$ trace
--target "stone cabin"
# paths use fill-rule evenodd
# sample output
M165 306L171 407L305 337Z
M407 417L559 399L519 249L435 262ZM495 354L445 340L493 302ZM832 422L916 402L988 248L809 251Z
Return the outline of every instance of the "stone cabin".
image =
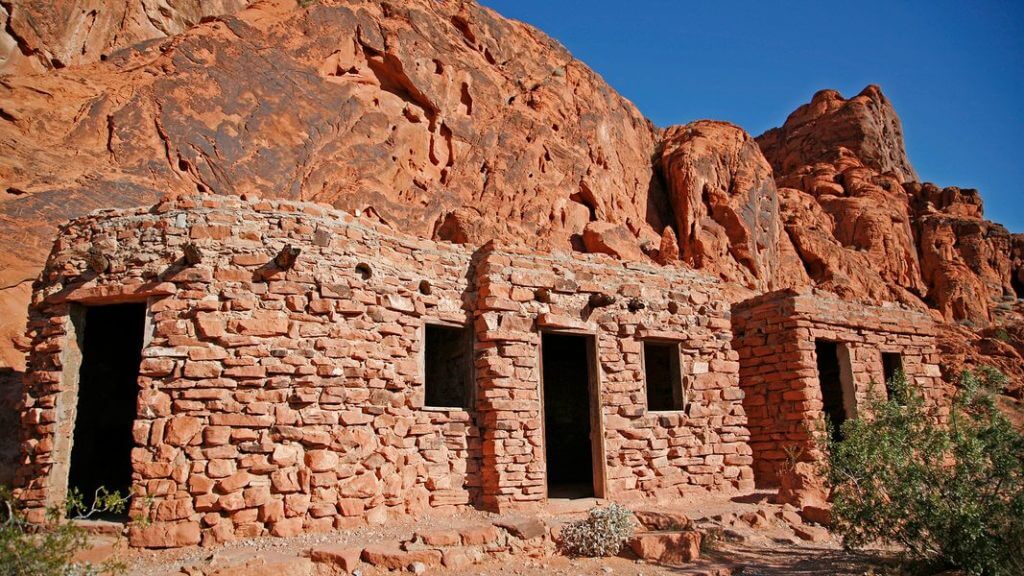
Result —
M824 292L808 289L773 291L733 305L732 312L734 346L740 357L740 380L751 438L755 475L759 485L772 486L778 482L779 473L791 455L804 459L811 459L816 450L811 436L826 416L835 427L864 408L872 395L888 395L886 384L901 369L911 385L923 395L926 403L938 409L937 418L945 417L947 388L941 378L934 323L926 313L890 304L880 306L844 301Z
M404 237L384 226L318 205L207 196L166 200L152 208L99 211L63 226L33 295L28 333L32 341L22 407L22 458L15 483L34 520L74 488L89 496L99 486L137 493L131 512L130 541L135 546L166 547L333 529L436 509L471 506L498 511L527 507L555 496L596 496L624 502L751 489L755 480L745 410L753 410L755 453L762 464L773 461L766 444L789 429L773 428L772 416L803 411L815 405L799 386L776 401L774 379L748 366L745 407L727 302L714 279L685 269L622 263L604 255L526 253L489 244L475 248ZM745 357L762 355L761 345L786 341L788 351L773 358L781 371L814 356L800 339L820 330L823 338L876 341L863 330L780 318L770 324L779 334L754 335L747 322L738 322ZM925 380L935 348L928 342L903 349L904 368ZM916 333L887 332L879 343L910 346ZM804 299L765 300L783 313ZM858 375L869 359L856 353ZM814 374L801 368L801 387Z

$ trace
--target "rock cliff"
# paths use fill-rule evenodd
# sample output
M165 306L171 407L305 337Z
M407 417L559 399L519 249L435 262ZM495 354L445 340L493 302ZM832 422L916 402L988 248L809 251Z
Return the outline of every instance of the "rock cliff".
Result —
M0 73L33 73L94 62L105 58L118 49L141 42L177 34L199 22L206 16L232 13L247 5L249 0L141 0L137 2L122 2L111 0L8 0L0 2Z
M878 87L870 86L852 99L825 89L789 116L785 124L754 139L736 126L707 120L660 130L593 72L543 33L467 1L287 0L197 2L189 0L125 4L101 0L0 2L5 25L0 41L0 232L0 359L18 368L21 354L9 343L18 340L31 287L60 222L96 208L147 205L162 196L206 192L319 200L420 236L476 245L496 236L541 250L594 251L704 270L729 282L731 298L810 283L850 299L892 300L928 310L949 323L950 356L960 363L994 358L1020 373L1019 298L1024 292L1024 240L984 218L978 192L919 183L904 148L900 119Z
M756 138L774 170L785 228L814 284L845 297L895 301L931 310L935 317L948 323L943 339L949 377L968 364L994 364L1012 377L1011 390L1019 397L1024 376L1024 340L1020 338L1024 291L1024 237L985 219L979 191L919 182L906 154L899 117L877 86L870 86L849 100L830 90L821 91L790 115L783 125Z

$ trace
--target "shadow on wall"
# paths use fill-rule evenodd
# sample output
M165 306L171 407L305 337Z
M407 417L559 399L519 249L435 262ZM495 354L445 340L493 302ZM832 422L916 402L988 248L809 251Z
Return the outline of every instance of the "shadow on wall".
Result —
M17 408L22 389L21 384L24 373L10 368L0 367L0 485L11 485L15 475L19 453L20 420Z

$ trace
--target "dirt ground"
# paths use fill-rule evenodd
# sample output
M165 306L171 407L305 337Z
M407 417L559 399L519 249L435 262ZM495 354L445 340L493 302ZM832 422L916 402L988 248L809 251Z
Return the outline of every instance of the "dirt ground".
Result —
M826 575L851 576L889 573L885 566L892 563L892 554L881 551L862 552L843 550L839 540L830 536L813 541L802 539L791 524L782 519L782 507L769 502L769 492L758 492L732 497L709 497L646 508L685 513L706 536L700 559L683 566L655 565L636 558L628 549L619 557L595 559L556 555L539 558L492 559L460 569L428 567L424 574L444 576L604 576L608 575L639 576L679 575L726 576ZM128 563L128 576L169 576L217 574L272 576L292 576L290 566L296 566L295 575L305 573L298 569L311 548L328 544L364 545L408 540L416 531L455 528L494 521L495 516L469 509L455 514L427 516L423 518L323 534L310 534L292 538L259 538L204 548L196 547L172 550L142 550L125 548L123 538L98 535L88 559L99 560L114 554ZM589 509L603 502L593 499L552 501L535 515L551 527L586 515ZM391 573L363 564L359 569L360 576L374 576Z
M661 566L621 557L596 559L582 558L553 557L544 561L532 561L521 563L508 563L490 562L459 571L439 571L430 573L446 576L535 576L549 575L562 576L606 575L629 576L723 576L727 574L734 576L786 576L815 575L858 576L869 574L879 574L885 558L877 554L866 554L827 547L788 544L769 547L758 545L734 545L728 544L708 553L701 560L685 566Z

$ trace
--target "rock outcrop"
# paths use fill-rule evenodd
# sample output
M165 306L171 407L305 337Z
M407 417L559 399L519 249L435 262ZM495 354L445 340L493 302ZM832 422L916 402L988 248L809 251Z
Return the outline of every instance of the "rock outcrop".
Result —
M405 3L320 1L303 6L281 0L257 5L233 15L211 18L172 38L133 45L99 62L32 76L10 76L2 87L0 186L6 192L0 202L0 287L10 287L0 298L15 310L25 307L26 283L37 274L59 222L98 208L149 204L165 194L208 192L317 200L384 221L403 231L458 242L479 243L498 236L545 249L583 249L583 231L592 220L609 223L656 247L671 216L650 160L658 143L655 128L630 104L554 41L525 24L510 21L472 3L419 0ZM23 313L14 316L1 328L6 341L23 330ZM14 364L18 355L10 351L4 359Z
M754 139L738 127L724 122L700 121L686 125L669 128L664 135L658 163L666 183L678 234L680 258L687 264L753 290L764 291L807 283L807 276L797 263L792 245L781 224L778 195L771 169Z
M800 107L789 116L783 126L770 130L757 138L777 175L791 174L801 167L824 161L833 161L838 152L845 149L850 152L866 166L878 172L891 174L901 182L917 180L917 176L907 157L903 141L902 125L895 111L878 86L870 85L856 96L847 100L834 90L822 90L816 93L810 102Z
M161 196L211 192L321 201L422 237L476 245L498 238L539 250L601 251L626 259L697 268L728 281L731 299L778 288L814 285L847 298L903 302L964 328L949 328L950 347L966 363L1018 348L1011 329L1005 350L982 331L1019 322L1024 291L1024 239L985 219L977 191L921 184L907 156L898 115L877 86L848 99L833 90L820 91L778 127L754 139L733 125L706 120L660 130L586 66L541 32L467 1L296 0L165 0L123 4L101 0L0 2L0 74L0 276L0 363L19 368L27 298L60 222L99 208L150 205Z
M10 0L0 3L0 20L3 24L0 34L0 73L32 73L95 62L107 57L114 51L134 44L177 34L198 23L205 17L235 12L248 4L249 0L142 0L136 3L113 0Z
M931 310L936 317L949 323L941 341L948 360L947 378L954 379L960 367L988 363L999 367L1011 376L1011 390L1019 395L1024 378L1016 350L1024 346L1015 327L1022 320L1020 298L1024 296L1020 279L1024 269L1024 235L1010 233L1003 227L984 219L982 199L976 190L919 183L905 153L900 123L895 112L878 87L871 86L847 101L834 91L822 91L792 114L783 125L758 137L759 144L775 171L784 226L815 285L844 297L895 301ZM992 330L1000 330L1001 340L992 339Z

